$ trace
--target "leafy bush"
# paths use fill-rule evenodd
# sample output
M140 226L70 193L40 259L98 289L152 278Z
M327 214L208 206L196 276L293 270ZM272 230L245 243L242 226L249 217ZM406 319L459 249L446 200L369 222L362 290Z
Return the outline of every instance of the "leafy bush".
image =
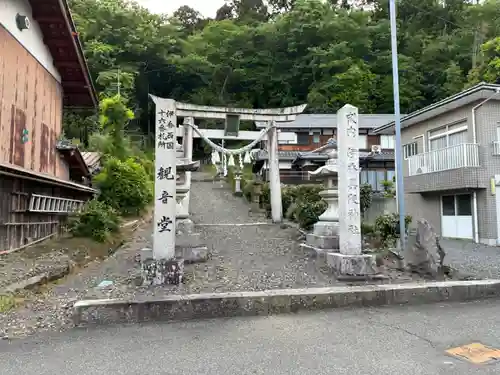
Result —
M112 233L118 232L120 227L120 217L116 210L102 202L94 199L88 202L81 211L71 218L69 227L72 234L77 237L89 237L99 242L104 242L109 236Z
M399 215L396 213L389 214L385 214L381 215L376 218L374 228L377 233L381 238L383 244L387 246L392 245L397 237L399 237ZM407 215L405 218L405 226L407 230L412 220L411 216Z
M282 190L282 199L283 211L288 219L297 222L303 229L309 229L312 225L318 221L318 217L328 208L326 203L318 193L324 189L321 185L299 185L297 186L285 186Z
M364 235L368 235L373 233L375 229L374 226L374 225L364 222L362 222L361 225L361 234Z
M317 222L320 215L325 211L327 207L327 203L325 201L321 200L314 202L306 201L302 201L298 200L295 212L295 219L302 229L309 229Z
M253 185L251 180L243 179L242 180L242 187L243 195L247 200L249 202L251 201L253 192Z
M271 210L270 209L271 202L270 204L271 196L270 187L269 183L265 183L262 185L262 189L260 198L260 202L261 206L267 210Z
M94 178L101 193L98 199L124 215L134 215L138 214L152 201L153 195L153 184L148 174L143 166L130 158L123 162L113 157L107 160L102 171Z
M387 198L394 198L396 194L396 191L394 187L394 182L391 180L385 180L381 182L384 188L384 196Z
M373 191L371 185L369 184L362 184L360 187L360 209L361 213L364 213L371 206L372 202Z
M288 219L297 222L303 229L309 229L312 225L318 221L318 217L328 208L326 203L318 193L324 189L322 185L312 184L305 184L303 185L282 185L281 190L283 212ZM260 198L260 204L269 214L271 209L270 198L270 190L269 183L264 183L262 187L262 192ZM250 180L243 176L242 183L243 196L250 202L253 192L253 185Z

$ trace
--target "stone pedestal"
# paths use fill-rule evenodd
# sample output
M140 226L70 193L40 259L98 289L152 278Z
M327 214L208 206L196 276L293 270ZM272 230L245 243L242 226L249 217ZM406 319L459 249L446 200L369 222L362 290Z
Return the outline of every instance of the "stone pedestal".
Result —
M204 262L209 258L210 254L207 246L200 241L200 234L195 232L195 225L189 215L189 208L181 206L186 202L186 195L189 194L190 186L186 183L185 176L182 176L180 180L180 184L176 186L177 207L178 207L176 214L176 232L175 255L178 258L183 260L185 264L200 262ZM200 165L197 164L191 167L186 167L194 163L184 160L184 163L181 163L179 169L186 171L192 170Z
M184 259L176 257L172 259L152 259L152 250L150 250L151 254L141 254L141 261L143 285L161 285L170 284L177 285L181 284L184 271Z
M237 196L242 196L243 194L242 190L241 189L241 175L238 173L237 172L234 178L235 185L234 188L234 195Z
M350 255L338 253L327 253L326 256L327 265L334 270L338 278L347 277L359 278L364 279L378 274L378 269L375 256L368 254L362 254Z
M330 252L339 252L339 225L338 202L338 191L335 184L337 176L337 153L333 146L327 148L329 158L325 165L310 173L313 177L326 179L326 189L319 193L328 205L324 213L319 217L319 221L313 225L313 232L306 234L306 239L305 243L301 244L302 248L311 252L316 256L323 256Z
M328 252L339 252L339 235L338 200L338 191L332 187L320 193L328 205L328 206L324 213L319 217L319 221L313 225L313 233L306 234L306 242L302 246L303 248L311 250L317 255L321 255Z
M263 182L257 180L252 182L253 186L253 190L251 206L251 211L254 212L261 212L262 210L260 206L260 197L262 193Z

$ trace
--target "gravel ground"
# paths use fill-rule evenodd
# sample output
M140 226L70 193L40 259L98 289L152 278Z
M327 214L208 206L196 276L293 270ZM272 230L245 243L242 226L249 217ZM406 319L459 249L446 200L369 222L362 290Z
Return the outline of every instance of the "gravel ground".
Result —
M465 274L469 274L478 277L485 278L500 279L500 248L488 246L480 244L475 244L467 241L447 239L442 239L441 243L446 253L445 262Z
M144 222L135 231L134 238L123 246L113 255L102 261L94 261L63 279L35 293L27 292L21 297L25 300L18 309L0 315L0 337L18 337L42 330L62 330L72 326L71 317L73 303L80 299L111 298L144 298L150 296L160 297L170 294L181 294L211 292L261 290L277 288L296 288L329 286L333 284L339 285L328 271L315 263L298 245L296 228L283 229L268 222L263 214L250 213L248 204L241 198L234 197L228 188L217 182L196 182L192 184L191 209L197 232L212 252L212 258L204 263L185 266L185 283L179 286L145 287L135 285L141 273L137 259L140 249L151 246L152 221ZM457 241L443 241L450 263L465 273L479 273L484 277L500 277L500 264L496 249L485 247L472 248L472 245ZM398 273L392 273L393 282L418 281ZM104 288L97 287L104 280L112 281L112 285ZM196 178L201 179L204 175L198 174ZM261 225L247 225L257 223Z
M15 294L14 302L18 305L17 309L5 311L6 303L0 297L0 339L20 337L41 331L64 329L71 326L72 308L74 302L84 296L86 290L94 287L101 274L107 270L105 265L122 258L118 253L103 261L111 249L109 244L97 244L84 239L71 239L67 238L34 246L18 252L2 256L0 260L0 291L8 285L42 273L51 272L66 266L71 266L71 271L68 276L51 284L33 289L21 291ZM139 242L145 243L144 237L140 235L145 229L150 234L150 223L144 223L136 230L134 239L120 248L126 253L131 246L139 246ZM130 234L129 230L124 230L123 234L124 238ZM12 303L10 298L7 302Z

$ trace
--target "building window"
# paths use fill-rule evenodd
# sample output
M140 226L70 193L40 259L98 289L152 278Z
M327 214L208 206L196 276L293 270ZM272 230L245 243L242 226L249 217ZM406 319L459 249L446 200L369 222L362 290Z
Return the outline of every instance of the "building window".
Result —
M323 129L322 132L323 135L332 135L334 134L333 129Z
M309 143L309 134L307 133L296 133L297 135L297 144L300 145L308 145Z
M360 184L367 184L371 185L373 192L383 192L384 190L383 182L387 180L392 181L394 176L394 170L362 170L360 173Z
M430 150L436 150L445 148L465 143L467 143L467 131L464 131L445 135L429 139Z
M358 148L363 150L367 149L367 135L359 135L358 138Z
M465 143L468 141L467 124L462 122L451 125L449 125L430 131L429 132L429 148L431 151L445 148Z
M404 159L408 159L408 158L417 154L418 154L418 151L417 142L413 142L408 144L403 145L403 155Z
M320 134L316 133L314 133L313 136L313 143L318 144L320 143Z
M386 149L394 149L395 147L395 140L394 136L390 135L381 135L380 138L380 144L381 148Z

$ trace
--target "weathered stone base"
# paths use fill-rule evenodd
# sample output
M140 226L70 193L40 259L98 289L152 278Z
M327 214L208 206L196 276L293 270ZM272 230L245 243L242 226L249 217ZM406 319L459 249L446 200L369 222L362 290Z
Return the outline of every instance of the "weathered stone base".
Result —
M339 229L339 223L337 222L325 221L318 221L318 222L314 224L312 233L319 236L334 237L338 237Z
M207 261L211 255L209 250L206 245L195 242L187 243L189 242L182 242L175 245L175 257L178 259L183 259L184 264L198 263ZM153 254L152 249L148 248L143 248L140 253L141 263L142 264L153 259Z
M261 213L266 211L260 207L260 203L252 202L250 205L250 210L248 210L252 213Z
M181 284L184 270L184 260L179 258L169 259L153 259L145 259L141 264L142 268L143 284L146 285L163 285L170 284L177 285Z
M176 233L179 234L188 233L192 233L194 230L195 225L194 224L192 220L188 218L183 218L181 219L177 218L176 223Z
M306 236L306 244L312 247L330 251L331 252L335 252L339 251L339 236L333 236L319 235L312 233L307 233Z
M308 255L314 258L318 258L322 259L326 262L326 254L330 252L334 252L336 250L334 249L323 249L318 247L312 246L307 243L303 243L301 244L300 245L301 249Z
M332 268L336 275L341 276L352 276L369 277L378 274L378 270L375 256L368 254L348 255L337 253L327 253L326 255L327 265Z
M176 245L175 250L176 256L183 259L185 264L198 263L205 262L209 259L211 255L207 246L203 245L189 246L191 245Z

